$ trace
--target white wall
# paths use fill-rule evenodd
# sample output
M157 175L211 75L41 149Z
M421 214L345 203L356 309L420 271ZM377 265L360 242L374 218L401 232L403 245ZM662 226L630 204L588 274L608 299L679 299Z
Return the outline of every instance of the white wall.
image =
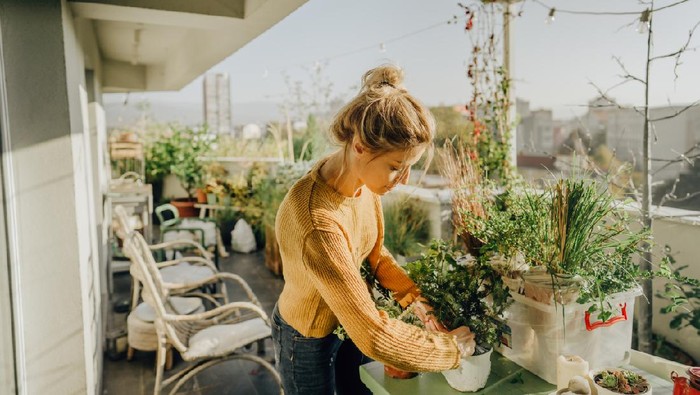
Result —
M671 253L677 262L676 266L689 266L681 274L700 280L700 213L666 208L659 214L673 217L656 219L653 224L653 231L654 241L658 247L655 252L656 256L660 256L663 245L670 245ZM700 361L700 337L692 327L686 328L681 331L670 329L668 325L673 316L669 314L661 314L659 311L662 306L668 305L668 301L654 297L653 304L654 315L653 320L653 332L664 336L672 343L678 345L692 356L696 361ZM654 293L663 292L665 280L654 280ZM638 299L638 303L644 303L643 299ZM694 216L679 217L684 214Z
M101 369L99 290L95 226L95 204L91 188L90 140L86 132L85 109L88 103L85 88L83 54L73 26L73 18L65 2L8 0L3 2L0 12L7 98L9 138L7 160L9 175L3 179L8 200L6 210L17 220L8 224L8 231L13 304L18 392L32 394L92 394L98 392Z

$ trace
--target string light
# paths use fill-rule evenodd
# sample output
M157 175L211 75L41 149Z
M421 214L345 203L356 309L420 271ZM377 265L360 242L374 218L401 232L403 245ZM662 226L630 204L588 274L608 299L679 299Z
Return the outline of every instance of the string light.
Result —
M556 8L552 7L549 12L547 17L545 20L545 24L550 24L554 22L555 20L555 16Z
M379 50L381 53L385 53L386 52L386 48L384 43L380 43L379 46Z
M560 13L582 15L639 15L640 11L583 11L575 10L557 9L556 11ZM688 0L679 0L677 2L653 9L649 9L649 14L656 12L669 8L671 8L675 6L690 1ZM541 6L550 10L550 13L553 8L540 0L532 0L536 3Z

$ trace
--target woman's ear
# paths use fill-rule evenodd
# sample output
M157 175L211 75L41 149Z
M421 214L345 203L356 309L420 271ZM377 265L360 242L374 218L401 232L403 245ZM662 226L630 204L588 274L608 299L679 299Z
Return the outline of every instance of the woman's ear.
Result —
M352 143L352 148L353 152L357 155L361 155L368 151L358 138L354 137Z

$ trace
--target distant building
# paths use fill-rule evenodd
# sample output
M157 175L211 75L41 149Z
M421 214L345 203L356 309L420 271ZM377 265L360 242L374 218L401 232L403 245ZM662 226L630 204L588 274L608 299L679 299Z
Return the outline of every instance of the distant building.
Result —
M554 138L555 140L554 123L552 116L552 111L547 109L535 110L531 110L528 102L521 99L517 99L516 104L516 111L520 119L516 132L516 144L518 153L528 155L552 155L555 150Z
M615 154L618 159L636 164L637 170L641 167L644 119L635 109L623 109L613 106L604 106L600 99L589 102L589 111L583 118L582 122L591 134L602 133L605 137L605 143ZM700 107L695 107L681 113L675 117L653 123L654 128L649 135L652 140L652 158L657 160L652 161L652 172L667 163L662 160L676 158L681 154L700 142ZM681 162L679 166L668 166L653 175L658 180L670 179L677 177L679 173L687 170L687 165ZM666 106L650 108L650 119L672 116L685 106Z
M208 126L209 130L217 134L230 134L232 130L231 123L230 84L228 74L224 73L218 73L214 74L206 74L203 82L204 100L204 119Z

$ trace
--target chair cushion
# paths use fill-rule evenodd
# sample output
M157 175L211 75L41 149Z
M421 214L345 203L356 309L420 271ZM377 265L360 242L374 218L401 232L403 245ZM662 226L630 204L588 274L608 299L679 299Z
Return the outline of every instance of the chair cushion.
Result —
M194 297L180 297L174 296L170 298L171 304L175 310L175 313L182 315L187 315L193 313L204 312L204 307L200 298ZM130 315L133 316L143 322L150 323L154 322L156 315L155 310L147 303L143 302L134 309Z
M203 280L210 277L215 274L213 270L207 266L195 265L185 262L170 266L160 269L162 279L165 283L180 284L189 284Z
M271 336L271 329L262 318L254 318L240 323L224 325L215 325L207 328L193 335L189 340L189 346L186 352L182 354L183 358L187 360L191 360L203 357L212 357L225 355L229 354L237 349L254 342Z

